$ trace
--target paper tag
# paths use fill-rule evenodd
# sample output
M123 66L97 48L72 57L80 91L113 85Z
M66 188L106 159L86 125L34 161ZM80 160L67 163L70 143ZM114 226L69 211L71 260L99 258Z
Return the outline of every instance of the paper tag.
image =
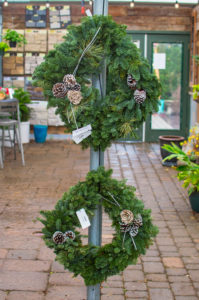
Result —
M91 135L91 131L87 131L89 132L84 132L86 133L81 134L78 136L73 137L72 135L72 139L76 144L80 144L79 143L90 135Z
M92 17L92 13L91 13L90 9L87 9L86 11L86 15L90 17Z
M83 127L76 130L72 131L72 140L77 144L79 144L82 140L86 138L90 135L91 135L92 129L91 125L90 124L88 125Z
M91 131L92 129L91 125L90 124L88 125L83 127L76 130L72 131L72 136L74 137L84 133L88 131Z
M77 211L76 212L78 218L81 225L82 229L84 229L90 226L91 225L88 217L86 213L84 208L81 209Z

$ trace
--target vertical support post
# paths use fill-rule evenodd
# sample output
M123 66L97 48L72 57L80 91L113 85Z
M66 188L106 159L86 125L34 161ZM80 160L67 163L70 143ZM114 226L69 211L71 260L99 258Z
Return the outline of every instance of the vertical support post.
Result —
M98 246L102 245L101 244L102 228L102 206L98 205L95 210L95 214L91 221L91 225L89 229L89 240L88 238L89 243ZM103 166L104 164L104 152L101 151L100 146L99 148L96 152L95 150L91 148L90 153L90 170L96 170L99 166ZM105 61L103 67L101 74L99 74L101 75L96 77L96 76L92 78L92 82L93 86L99 89L102 98L103 97L104 97L106 93L106 66ZM108 13L108 0L94 0L94 4L93 8L94 14L101 15L107 15ZM87 300L100 300L100 284L95 285L87 287Z

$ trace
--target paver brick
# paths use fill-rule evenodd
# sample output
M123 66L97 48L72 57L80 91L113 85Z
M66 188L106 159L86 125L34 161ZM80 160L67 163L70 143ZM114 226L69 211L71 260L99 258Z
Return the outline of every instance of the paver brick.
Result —
M195 295L195 292L191 284L189 283L181 282L183 283L171 283L171 285L173 292L177 297L177 295L184 296L191 296Z
M54 273L50 275L49 282L52 285L56 285L63 286L61 285L68 286L75 286L77 285L82 286L84 285L84 281L83 281L82 277L78 276L78 277L73 278L73 273L67 272L63 273Z
M6 300L44 300L44 293L40 292L28 292L14 291L9 293Z
M154 289L156 288L150 288L149 290L151 299L154 300L173 300L174 298L170 290L168 289L158 288Z
M7 294L6 292L2 291L0 291L0 300L6 300Z
M144 271L147 273L164 273L164 269L163 266L161 262L145 262L143 263L144 267Z
M123 274L124 276L124 280L127 281L144 281L144 275L142 271L136 270L125 270Z
M127 291L125 294L125 295L127 299L131 298L133 299L138 298L145 299L145 296L147 299L147 292L143 291Z
M46 295L45 300L82 300L86 300L86 287L84 286L80 287L76 286L75 288L70 286L53 286L49 287Z
M0 259L2 259L6 257L8 252L8 250L6 249L0 249Z
M5 261L3 266L3 270L12 271L22 271L26 272L30 271L35 272L45 272L49 271L51 262L49 261L30 260L19 260L9 259Z
M26 260L24 259L32 260L36 259L38 253L37 250L9 250L7 256L7 258L14 259L21 259Z
M145 291L147 288L145 283L143 282L125 282L124 285L125 289L128 290L143 291Z
M189 272L190 276L193 281L198 281L199 283L199 270L189 270Z
M181 258L175 257L163 257L163 265L164 263L165 267L172 268L183 268L184 266L182 261Z
M7 271L3 271L1 272L0 273L0 289L5 290L11 290L32 291L45 291L45 290L47 286L47 274L40 272L23 272Z

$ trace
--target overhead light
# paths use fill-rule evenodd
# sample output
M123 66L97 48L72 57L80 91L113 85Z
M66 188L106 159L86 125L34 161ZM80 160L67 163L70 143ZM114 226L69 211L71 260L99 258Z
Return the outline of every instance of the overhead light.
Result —
M135 6L134 1L135 0L132 0L130 3L130 8L133 8Z
M50 6L50 4L48 0L46 3L46 8L49 8Z
M177 10L179 8L179 4L177 0L176 0L175 7Z
M4 3L4 5L5 7L9 5L8 4L7 0L5 0Z
M90 0L89 3L90 6L92 6L93 2L94 1Z

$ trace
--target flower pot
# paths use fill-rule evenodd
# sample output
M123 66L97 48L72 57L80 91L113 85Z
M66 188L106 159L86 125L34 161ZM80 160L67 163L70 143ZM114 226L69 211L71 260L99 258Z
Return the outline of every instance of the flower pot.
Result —
M26 122L22 122L20 123L21 127L20 125L21 131L21 140L23 144L25 143L29 143L30 139L30 122L28 121Z
M189 197L190 203L192 210L198 213L199 213L199 191L194 191Z
M48 126L46 125L34 125L33 130L34 128L34 133L35 141L38 143L44 143L46 139Z
M15 48L16 46L16 41L9 41L9 45L11 48Z
M164 135L166 136L159 136L160 147L160 151L162 159L163 159L170 155L171 153L163 149L162 150L162 146L165 144L167 144L171 145L171 143L175 143L178 147L183 148L180 145L180 143L184 141L185 139L184 137L180 136ZM177 158L173 158L170 160L162 162L162 165L165 166L176 166L177 164Z

